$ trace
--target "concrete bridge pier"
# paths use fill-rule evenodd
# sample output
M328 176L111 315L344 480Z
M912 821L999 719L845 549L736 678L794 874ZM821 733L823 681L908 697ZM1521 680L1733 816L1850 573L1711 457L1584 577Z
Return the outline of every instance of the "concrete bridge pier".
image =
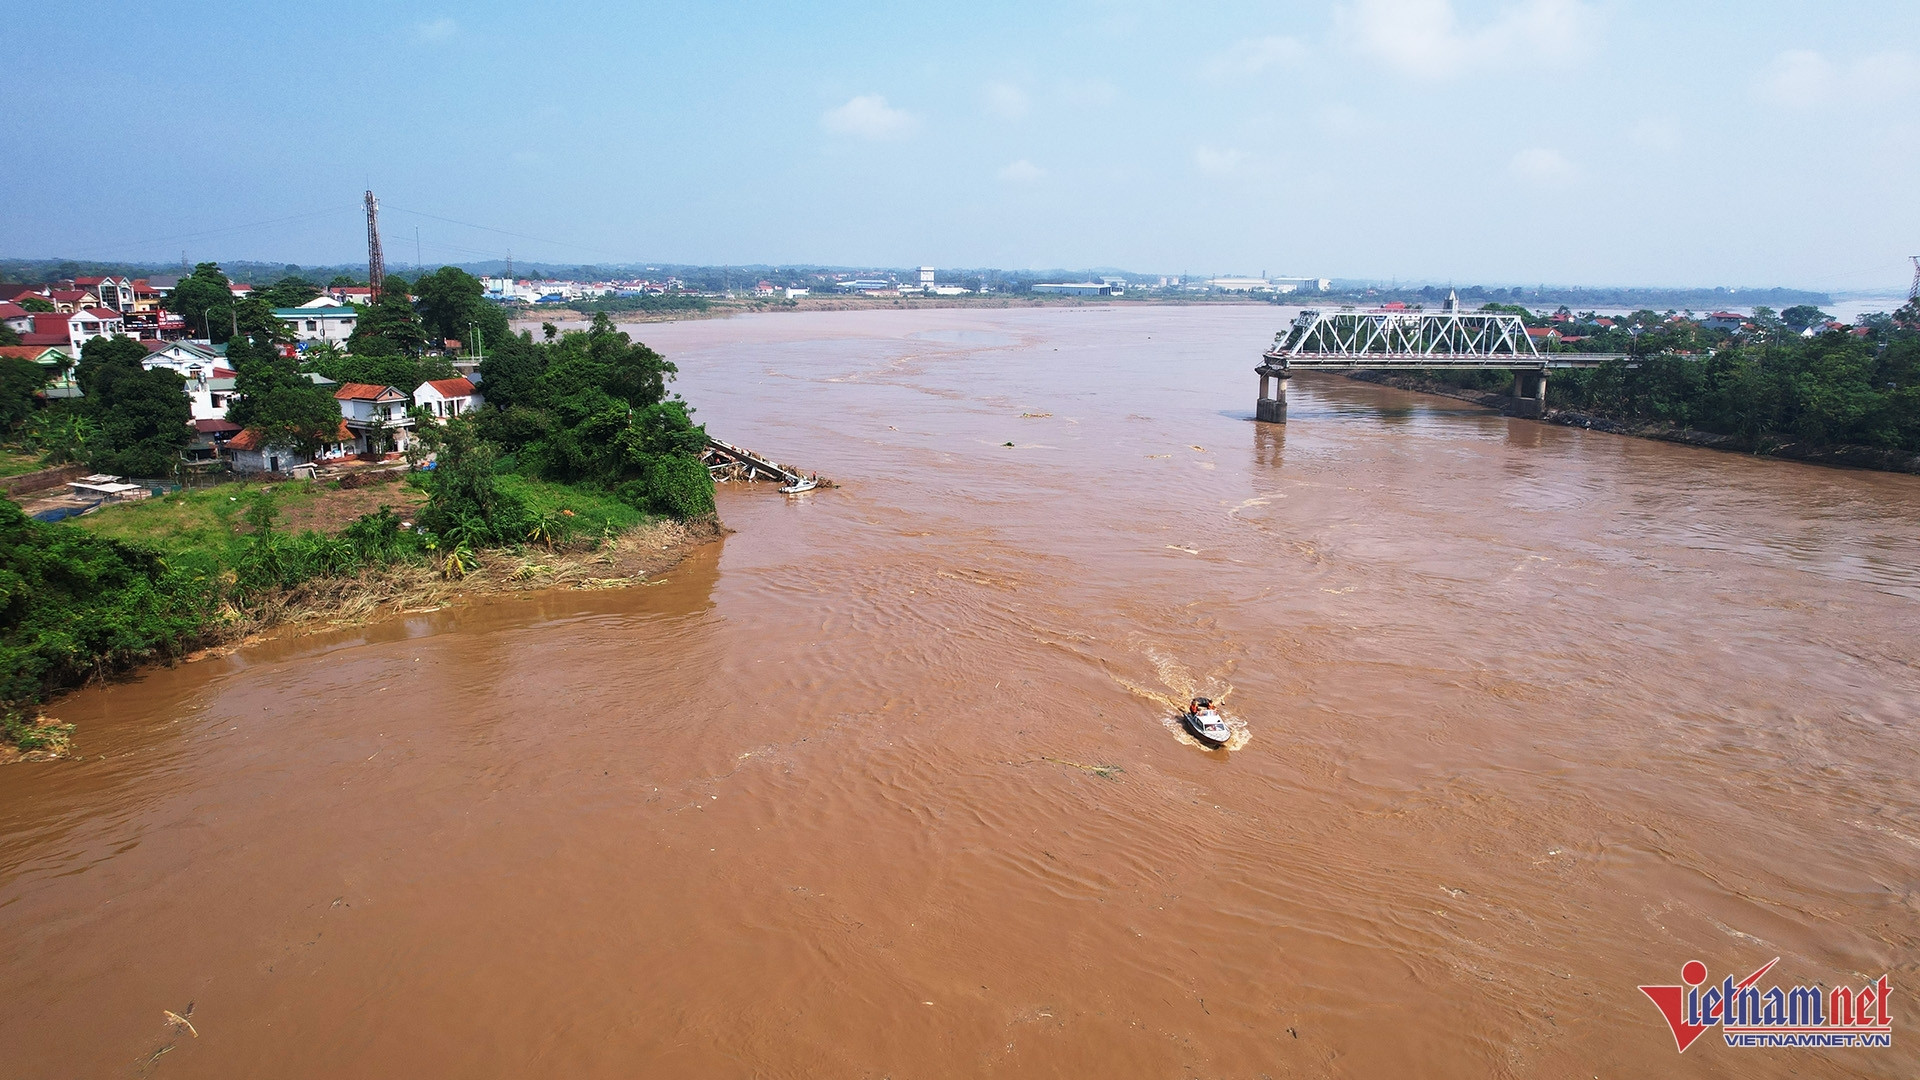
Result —
M1515 369L1510 412L1514 415L1527 418L1542 418L1546 411L1548 375L1545 369Z
M1291 374L1287 368L1264 363L1255 369L1260 378L1260 389L1256 407L1256 421L1285 423L1287 409L1286 386Z

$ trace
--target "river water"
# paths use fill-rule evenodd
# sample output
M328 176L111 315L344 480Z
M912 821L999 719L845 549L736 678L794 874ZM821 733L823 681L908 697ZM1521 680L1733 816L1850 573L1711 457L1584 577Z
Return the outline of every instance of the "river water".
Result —
M1257 355L1284 315L1244 306L820 313L643 326L714 433L835 478L842 486L789 500L762 486L721 491L730 534L648 588L502 598L343 632L294 637L67 697L57 711L80 726L81 761L0 769L0 1040L7 1076L620 1077L1913 1075L1920 957L1920 643L1920 479L1773 462L1538 424L1331 376L1296 377L1287 426L1251 423ZM1682 1055L1639 983L1673 983L1689 958L1736 979L1778 955L1768 983L1861 983L1891 971L1896 1039L1892 1050L1732 1050L1711 1036ZM1198 691L1216 696L1243 731L1234 750L1208 751L1179 733L1173 706Z

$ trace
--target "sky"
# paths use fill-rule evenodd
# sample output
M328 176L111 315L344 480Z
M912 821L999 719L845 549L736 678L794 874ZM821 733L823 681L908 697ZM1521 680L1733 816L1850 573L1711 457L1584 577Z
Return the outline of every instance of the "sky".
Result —
M597 4L118 4L15 6L0 86L0 257L340 263L364 259L363 190L379 194L387 264L518 261L1125 269L1147 273L1301 275L1466 284L1765 286L1904 292L1920 242L1920 11L1913 0L1709 3L1644 0L1344 0L1335 3Z

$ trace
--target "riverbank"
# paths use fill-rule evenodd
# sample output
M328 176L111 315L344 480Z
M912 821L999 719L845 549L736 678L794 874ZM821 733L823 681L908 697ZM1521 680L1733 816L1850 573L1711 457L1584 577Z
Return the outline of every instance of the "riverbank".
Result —
M65 757L74 729L37 702L131 673L224 654L287 630L363 625L389 617L438 610L483 595L553 589L608 589L640 584L674 567L692 550L725 534L712 515L683 521L651 515L591 491L514 476L503 482L542 524L540 538L502 546L448 548L407 532L402 518L422 509L427 493L404 483L346 487L302 481L266 485L232 484L104 508L69 522L44 525L11 514L4 561L37 597L5 639L7 704L0 714L0 763Z
M1565 409L1549 409L1542 422L1705 448L1831 466L1920 475L1920 455L1855 445L1819 446L1784 440L1755 442L1738 436L1709 432L1664 422L1626 422ZM1498 411L1506 411L1513 399L1507 394L1465 388L1419 376L1377 371L1346 372L1349 379L1460 400Z

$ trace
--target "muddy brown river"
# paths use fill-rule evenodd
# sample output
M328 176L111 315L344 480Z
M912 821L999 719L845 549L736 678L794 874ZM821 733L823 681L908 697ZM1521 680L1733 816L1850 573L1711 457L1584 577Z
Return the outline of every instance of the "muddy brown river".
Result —
M682 367L679 385L715 434L833 477L842 487L787 499L766 486L722 488L720 511L735 532L646 588L499 598L348 631L291 637L64 698L56 712L79 725L81 760L0 769L0 1074L9 1077L1065 1077L1912 1076L1920 1066L1920 640L1920 478L1818 468L1552 427L1326 375L1295 378L1285 427L1251 423L1257 355L1287 314L1268 307L1144 307L773 315L636 328ZM1838 985L1891 975L1892 1049L1731 1049L1713 1033L1683 1054L1639 984L1673 984L1690 958L1736 978L1779 956L1767 983ZM1233 750L1206 750L1179 732L1174 705L1204 691L1242 731Z

